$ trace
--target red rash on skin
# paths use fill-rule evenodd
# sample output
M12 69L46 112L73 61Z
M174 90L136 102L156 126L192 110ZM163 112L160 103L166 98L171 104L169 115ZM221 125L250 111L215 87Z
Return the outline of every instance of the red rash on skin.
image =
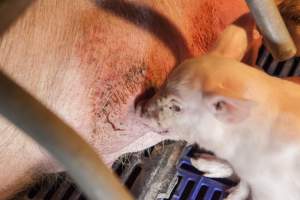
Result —
M95 121L95 127L91 142L102 154L116 152L115 147L119 149L142 135L137 131L146 128L141 126L134 132L122 131L122 122L132 116L128 111L133 105L134 98L143 90L151 86L159 87L163 82L170 71L176 64L186 58L203 54L209 49L219 34L228 24L232 23L248 11L244 0L192 0L188 1L182 0L164 0L157 2L141 0L137 1L130 1L130 5L142 5L166 19L177 29L178 33L168 33L164 22L150 22L149 13L145 13L144 20L134 19L134 22L117 15L108 9L103 9L100 4L98 8L90 8L85 11L81 20L83 29L82 37L78 38L76 53L80 60L83 72L86 76L86 80L92 89L90 101L93 106L92 115ZM174 43L169 46L154 34L164 34L163 39L170 34L166 41ZM112 146L110 142L112 136L120 145ZM115 7L119 6L129 15L135 15L117 3ZM170 38L174 36L182 36L185 45L177 38ZM173 44L179 53L174 56L174 50L170 49ZM153 28L154 32L148 31L149 25ZM111 131L121 129L111 135ZM158 23L158 27L152 27ZM121 136L126 133L126 137Z

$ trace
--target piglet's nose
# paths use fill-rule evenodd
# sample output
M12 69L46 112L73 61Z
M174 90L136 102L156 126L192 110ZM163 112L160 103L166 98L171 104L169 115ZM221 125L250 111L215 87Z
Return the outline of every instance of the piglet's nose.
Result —
M146 117L153 118L157 117L158 115L158 113L155 105L152 100L152 99L150 100L143 105L142 110L142 115Z
M136 97L135 102L134 101L136 108L139 105L143 104L151 99L156 93L156 89L153 87L151 87L147 89L142 93L140 94Z
M139 112L141 116L148 117L154 117L155 111L155 106L152 105L154 101L154 97L157 93L155 88L153 87L151 87L146 90L136 98L135 103L135 107L137 112Z
M153 103L153 99L149 99L151 100L147 100L139 101L135 106L135 111L140 117L153 118L157 116L157 111L154 101Z

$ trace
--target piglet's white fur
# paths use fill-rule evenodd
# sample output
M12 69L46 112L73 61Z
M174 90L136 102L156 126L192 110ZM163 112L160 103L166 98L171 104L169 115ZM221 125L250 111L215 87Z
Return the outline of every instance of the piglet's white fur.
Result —
M167 134L172 139L182 139L192 143L197 143L201 146L216 153L218 157L225 159L231 163L234 169L241 179L250 185L253 199L258 200L295 200L300 199L300 86L292 82L272 77L259 70L241 63L240 61L247 49L247 38L244 30L232 25L225 30L211 52L203 56L185 61L171 72L167 80L159 92L144 105L143 110L144 118L153 120L152 126Z

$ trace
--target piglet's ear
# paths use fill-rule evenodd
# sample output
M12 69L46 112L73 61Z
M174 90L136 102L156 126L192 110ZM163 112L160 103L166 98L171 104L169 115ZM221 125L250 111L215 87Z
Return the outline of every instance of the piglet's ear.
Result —
M204 102L208 108L211 113L219 120L228 123L237 123L241 122L249 117L251 110L254 106L254 102L247 100L235 99L228 97L221 96L215 95L206 95L204 98Z
M247 50L248 43L247 34L246 30L238 26L234 25L230 25L220 34L219 38L214 45L210 52L212 54L217 54L217 55L225 57L234 59L238 61L242 61L241 60L244 56Z

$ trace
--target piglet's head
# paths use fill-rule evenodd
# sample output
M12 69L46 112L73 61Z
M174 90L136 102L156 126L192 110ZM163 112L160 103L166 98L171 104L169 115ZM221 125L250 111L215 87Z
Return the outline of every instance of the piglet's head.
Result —
M229 26L221 35L214 48L208 54L195 58L187 60L175 68L169 75L165 83L153 97L142 106L142 117L149 119L151 121L150 125L170 134L183 134L182 138L187 139L195 132L216 133L221 133L225 126L239 125L249 118L253 107L256 103L255 97L259 95L259 90L255 84L264 76L263 73L248 66L240 62L247 48L247 36L244 30L235 26Z

